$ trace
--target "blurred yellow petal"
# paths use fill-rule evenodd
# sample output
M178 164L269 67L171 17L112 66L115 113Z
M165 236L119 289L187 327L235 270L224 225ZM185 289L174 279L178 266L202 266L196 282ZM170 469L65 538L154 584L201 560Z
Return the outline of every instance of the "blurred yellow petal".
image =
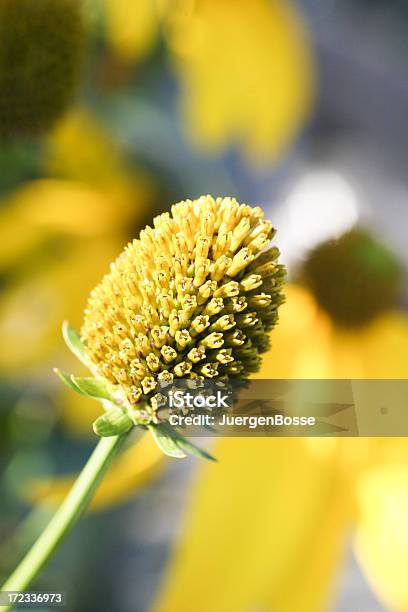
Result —
M314 301L309 292L295 285L286 285L284 292L287 300L279 309L279 322L271 337L272 349L263 355L260 371L256 373L255 378L263 379L296 378L321 378L330 377L329 355L330 351L330 328L326 321L320 314Z
M280 308L279 323L271 337L272 349L263 356L261 369L255 376L259 378L408 378L408 316L402 311L389 311L365 327L351 330L335 326L318 307L312 295L306 290L298 286L288 284L285 289L287 300Z
M352 520L353 510L352 500L349 494L349 475L339 461L341 440L321 439L232 439L218 440L214 452L219 461L215 466L203 464L188 514L186 530L182 537L158 604L158 612L184 609L192 599L198 604L198 611L232 612L253 609L275 609L281 612L297 610L314 612L322 608L329 595L331 579L340 559L344 532ZM257 378L329 377L330 325L318 310L309 293L299 287L288 285L285 291L287 300L280 310L280 321L271 338L273 347L264 357L263 364ZM212 587L206 590L203 579Z
M408 315L402 311L390 311L376 321L366 333L362 348L365 367L365 377L370 378L408 378Z
M96 491L89 506L90 511L100 511L130 498L138 490L149 482L158 472L164 462L164 456L153 440L152 436L148 432L138 441L125 450L115 461ZM26 500L38 504L47 504L58 505L66 496L73 484L75 477L70 475L53 479L42 479L26 484L23 493Z
M356 530L355 542L357 555L374 589L389 608L399 612L408 611L408 586L406 576L406 570L408 563L408 442L404 440L404 449L405 461L392 462L368 471L359 480L357 490L360 515Z
M364 364L363 345L364 337L359 332L345 331L332 326L330 337L329 366L330 372L329 376L333 378L355 378L357 379L364 378L366 370Z
M235 612L258 609L311 612L321 609L328 596L331 578L341 556L341 543L349 517L345 487L339 476L335 456L321 458L311 453L301 439L241 438L227 438L219 441L215 450L219 463L202 465L200 479L192 493L192 498L182 536L155 610L166 612L188 609L194 601L194 611Z
M331 351L330 360L332 376L336 378L367 379L403 379L408 378L408 316L401 311L390 311L360 330L348 331L333 327L331 337ZM404 463L408 466L408 446L404 438L385 438L357 438L343 439L339 448L341 460L345 470L356 477L375 466L381 465L391 457Z
M406 518L408 511L408 441L403 438L347 438L339 441L339 457L344 473L349 475L351 503L356 504L358 511L355 545L357 555L364 571L374 590L383 602L393 610L408 611L408 590L405 577L405 568L408 563L408 532L406 528ZM333 327L331 334L330 366L333 377L371 379L408 378L408 316L402 312L390 311L362 329L351 331ZM308 441L315 445L321 442L313 439Z
M59 385L55 391L55 398L59 411L61 424L68 436L76 438L89 438L93 436L93 423L101 414L101 407L100 403L91 398L71 392L65 386ZM63 368L68 371L74 371L79 374L78 364L71 363ZM89 370L83 374L89 376Z
M356 378L408 378L408 316L401 311L389 311L360 330L346 330L333 326L331 342L331 358L333 377Z
M111 185L116 188L121 184L130 182L129 172L126 171L126 161L124 155L119 146L91 114L84 109L78 108L65 115L65 116L51 133L48 139L48 169L52 175L69 180L85 182L97 186L104 186Z
M156 13L155 0L132 1L126 0L104 0L106 16L106 27L108 39L118 55L125 59L134 60L141 59L145 54L149 52L155 42L157 36L158 22Z
M197 141L212 149L223 148L238 143L250 157L275 157L283 152L298 133L310 113L314 96L314 68L311 48L305 22L293 4L286 0L239 0L233 3L228 0L198 0L194 3L181 0L175 5L170 2L165 22L168 42L175 58L175 66L183 87L183 104L193 135Z
M131 215L131 206L120 193L107 193L89 186L83 183L48 179L31 182L6 200L0 213L0 235L3 241L2 260L6 256L10 258L22 251L23 242L9 233L16 234L21 232L10 232L13 223L17 223L25 240L29 246L32 241L26 239L30 235L36 237L38 233L41 238L57 233L70 234L81 237L93 236L103 233L108 233L112 231L112 223L117 223L123 226ZM20 248L15 246L21 244Z
M119 233L118 238L112 238L103 233L100 239L93 238L79 239L55 232L52 240L45 244L44 248L34 253L28 252L25 258L18 261L16 267L10 266L3 273L8 286L0 301L0 332L3 342L7 343L8 351L0 351L0 368L10 374L21 376L23 369L41 363L43 368L54 366L52 361L46 362L64 347L61 338L61 323L66 317L76 326L80 323L83 310L89 290L109 265L110 261L120 250L123 239ZM80 194L75 190L70 192L69 202L74 208L82 202L83 206L82 213L86 218L87 210L86 205L90 205L90 211L94 203L92 196L83 200L74 196ZM103 208L96 206L92 214L103 217ZM61 217L54 220L56 224L63 222L66 212ZM50 214L51 219L44 218L44 223L54 223ZM64 200L56 198L55 202Z

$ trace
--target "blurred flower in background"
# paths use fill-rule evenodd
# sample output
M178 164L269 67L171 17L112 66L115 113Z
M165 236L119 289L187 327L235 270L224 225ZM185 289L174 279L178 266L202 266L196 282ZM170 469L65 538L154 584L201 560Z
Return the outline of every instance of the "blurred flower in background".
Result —
M78 0L2 0L0 4L0 134L3 139L28 138L44 134L67 109L80 85L86 46L86 32Z
M302 267L301 279L311 290L319 306L327 312L332 320L340 327L353 328L363 327L395 305L402 294L404 276L402 267L393 254L382 244L362 228L355 228L337 238L322 243L309 253Z
M357 556L375 591L391 609L404 610L408 604L408 596L404 568L408 560L404 515L407 511L408 441L403 438L310 438L225 438L217 441L213 451L219 460L218 466L201 466L186 518L186 528L178 543L155 609L168 612L187 608L188 601L195 600L197 610L275 609L280 612L298 610L305 612L328 608L334 589L334 580L344 562L346 538L353 537ZM355 229L336 240L324 243L313 250L304 264L303 275L314 273L311 291L295 285L287 288L287 303L281 308L280 321L273 339L273 347L266 355L257 379L332 378L406 378L408 374L408 316L397 308L394 271L400 275L400 267L393 255L365 231ZM394 299L382 304L375 302L375 290L381 291L381 281L393 288ZM322 293L331 289L343 293L339 301L321 308ZM347 319L353 304L365 320ZM203 575L213 588L202 590ZM380 275L386 267L388 275ZM381 300L389 294L384 290Z
M161 34L168 48L171 63L180 82L181 106L186 118L187 133L198 144L214 151L237 145L250 157L270 159L278 157L288 146L310 116L314 95L315 74L310 39L301 14L291 2L276 0L241 1L233 4L227 0L185 0L135 3L130 0L106 0L107 35L114 49L122 59L138 61L153 46L155 37Z

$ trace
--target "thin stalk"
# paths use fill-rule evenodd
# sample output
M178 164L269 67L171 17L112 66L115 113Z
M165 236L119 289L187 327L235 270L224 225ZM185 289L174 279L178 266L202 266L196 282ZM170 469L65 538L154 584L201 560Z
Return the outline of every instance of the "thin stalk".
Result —
M0 589L2 591L24 591L40 571L52 555L86 508L95 490L119 446L126 436L102 437L76 480L67 496L58 509L51 520L16 569ZM1 609L6 611L11 609L12 605Z

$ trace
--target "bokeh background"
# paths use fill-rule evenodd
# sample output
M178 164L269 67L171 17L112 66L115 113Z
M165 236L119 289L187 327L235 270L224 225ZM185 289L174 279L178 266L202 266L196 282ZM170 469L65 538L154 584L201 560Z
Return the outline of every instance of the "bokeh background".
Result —
M232 195L245 202L262 205L278 231L276 240L289 271L288 302L274 350L267 359L263 376L407 377L408 287L405 276L390 310L362 329L339 329L317 306L310 291L297 285L301 263L313 247L360 224L390 248L403 266L408 264L408 118L408 8L403 0L139 0L63 0L14 0L18 12L10 10L10 1L0 0L0 263L0 575L5 576L28 547L95 444L90 426L100 407L65 390L51 372L54 366L79 373L63 344L60 331L64 318L79 329L86 297L128 240L157 214L179 200L204 194ZM199 494L201 463L194 460L165 462L145 439L129 447L88 514L36 582L35 588L66 591L68 611L146 612L154 604L165 568L172 565L174 545L183 533L192 499ZM345 610L374 612L408 609L408 593L398 568L408 557L408 535L402 508L408 508L408 451L402 439L379 459L381 478L373 478L352 496L366 522L334 520L333 529L342 539L342 550L324 581L319 605L305 593L302 605L259 603L202 608L217 612ZM193 585L184 584L186 599L178 602L180 612L195 610L206 587L201 576ZM297 564L282 555L283 570L296 581ZM229 554L237 558L243 554L238 533ZM314 548L319 547L319 533L306 524ZM163 611L171 612L173 603L164 593ZM364 440L352 452L366 456ZM288 448L286 457L307 451ZM381 542L371 540L372 533L381 533ZM273 492L267 472L263 480Z

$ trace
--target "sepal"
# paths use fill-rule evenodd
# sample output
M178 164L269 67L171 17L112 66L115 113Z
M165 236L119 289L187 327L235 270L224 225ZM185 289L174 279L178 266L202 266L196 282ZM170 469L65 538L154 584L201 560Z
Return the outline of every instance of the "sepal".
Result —
M113 407L94 421L93 428L95 434L101 437L107 437L121 435L129 431L133 426L132 421L122 409L118 407Z
M211 454L195 445L188 440L168 423L161 423L159 424L152 424L148 426L157 444L165 454L173 457L182 458L186 457L186 452L208 460L217 461Z
M108 383L103 380L90 377L77 377L71 374L69 374L54 367L54 371L59 377L68 387L82 395L90 397L99 400L106 400L115 403L115 399Z
M82 363L88 367L90 364L89 359L86 353L85 347L78 333L75 329L71 327L67 321L64 321L62 327L62 332L64 340L67 346L70 350Z
M165 454L171 457L176 458L185 458L186 455L176 442L173 439L162 427L160 424L156 425L150 424L148 428L152 435L157 445L162 451Z

